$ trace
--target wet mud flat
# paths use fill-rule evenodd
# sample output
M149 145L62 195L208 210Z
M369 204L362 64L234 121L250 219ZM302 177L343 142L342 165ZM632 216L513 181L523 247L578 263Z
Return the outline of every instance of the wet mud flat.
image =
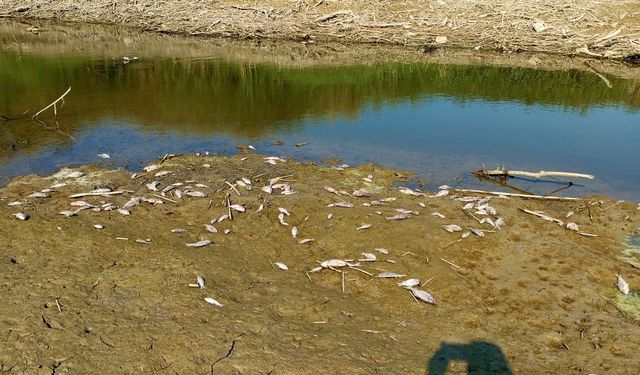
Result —
M384 373L415 374L464 373L625 374L637 372L640 341L637 310L638 269L632 267L637 253L629 252L624 242L640 225L637 204L596 197L573 201L528 200L457 192L430 194L397 187L411 183L410 173L372 166L343 167L303 164L249 153L230 157L188 155L164 159L132 179L130 172L88 166L62 170L57 175L19 177L0 190L0 286L4 303L0 304L0 369L7 373L208 373L225 374ZM413 298L410 290L396 285L414 277L422 280L416 288L434 297L435 305ZM542 211L597 237L589 237L520 210ZM627 296L617 290L615 274L621 274L632 288ZM197 275L205 279L205 289L197 288ZM16 213L28 214L28 220L18 220ZM320 263L332 259L336 260L323 269ZM204 301L213 297L222 307ZM94 191L89 196L69 197Z

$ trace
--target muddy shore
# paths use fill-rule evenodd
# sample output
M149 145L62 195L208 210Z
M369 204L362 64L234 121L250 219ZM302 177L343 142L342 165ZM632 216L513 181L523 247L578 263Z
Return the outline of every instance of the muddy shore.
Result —
M340 168L290 161L267 164L261 155L241 154L230 158L188 155L155 162L160 167L131 180L131 172L86 166L73 169L85 175L66 179L69 168L54 176L29 176L17 178L0 191L0 281L4 303L0 305L0 369L7 373L270 373L275 374L328 373L356 373L417 374L449 368L449 373L466 373L466 362L479 373L552 374L629 374L637 369L640 338L637 291L640 280L637 255L626 246L629 237L640 225L636 204L596 197L568 202L539 201L493 197L487 202L497 211L491 219L503 218L506 223L500 230L461 211L467 200L476 203L485 195L466 195L450 190L449 196L408 195L398 191L397 184L415 186L410 173L368 165ZM364 252L376 255L376 262L360 262L359 270L346 268L308 273L321 261L332 259L362 260ZM397 283L411 277L419 278L438 305L417 302ZM598 235L590 238L523 212L519 209L541 210L556 218L577 223L582 231ZM215 224L216 234L203 226L229 212L226 197L246 210ZM446 232L444 225L482 229L484 237ZM74 194L96 189L123 190L123 194L69 198ZM631 294L624 296L615 287L615 274L622 274L631 286ZM366 190L370 197L352 197L327 191L324 186L346 191ZM124 215L118 211L133 197L147 198ZM78 199L94 205L68 218L59 212L79 209ZM206 290L190 287L198 275L206 279ZM58 185L43 198L28 198L29 194ZM378 278L383 271L407 275L398 279ZM276 184L288 184L295 193L285 196ZM185 244L211 240L209 245L193 249ZM211 296L225 305L219 308L203 301ZM17 211L30 215L25 222L13 217ZM406 220L388 220L405 209ZM350 202L354 207L328 207L338 202ZM286 208L289 214L279 222L279 208ZM262 190L276 177L271 194ZM204 193L206 197L185 195L188 190ZM234 182L243 178L250 180L249 187ZM157 192L145 185L158 180ZM292 226L299 228L298 238L292 238ZM163 196L159 191L180 182ZM288 270L278 269L276 262L287 264Z
M297 2L276 0L244 3L227 0L204 3L196 0L182 1L142 1L104 0L88 2L79 1L7 0L0 3L0 17L26 20L39 19L132 26L147 31L258 40L290 40L307 45L317 42L350 42L408 46L428 52L444 48L449 50L496 51L504 53L535 52L589 57L621 59L631 64L638 64L640 51L640 5L630 1L559 1L555 0L508 2L496 0L479 2L412 1L386 2L359 0L346 2L331 0L312 2L302 0Z

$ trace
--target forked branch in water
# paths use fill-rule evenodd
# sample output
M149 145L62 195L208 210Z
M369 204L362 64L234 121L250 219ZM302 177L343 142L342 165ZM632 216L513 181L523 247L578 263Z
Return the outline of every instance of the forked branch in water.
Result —
M52 107L54 108L54 117L57 118L57 108L56 106L59 101L63 101L64 103L64 97L71 91L71 87L70 86L64 94L63 94L57 99L47 106L36 113L36 114L31 118L35 120L41 113Z
M532 172L520 171L513 171L504 169L488 170L483 169L476 172L476 174L486 176L516 177L525 177L539 179L546 177L557 177L580 178L588 179L592 180L595 178L593 175L578 173L569 172L547 171L541 171L536 173Z

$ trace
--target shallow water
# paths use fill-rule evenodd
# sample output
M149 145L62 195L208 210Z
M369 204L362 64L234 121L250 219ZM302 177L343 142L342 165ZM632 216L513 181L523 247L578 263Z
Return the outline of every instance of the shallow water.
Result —
M563 170L595 174L597 179L558 193L569 195L601 193L625 199L640 200L640 152L640 82L609 77L611 89L595 74L584 71L546 71L520 68L449 65L430 63L384 63L373 65L291 67L265 63L250 63L217 57L145 58L127 65L119 58L89 56L78 50L71 54L45 54L11 47L11 39L3 34L0 62L0 114L11 118L29 109L32 114L72 87L58 118L61 132L48 131L29 119L0 122L0 177L51 173L64 164L106 163L96 155L107 152L113 158L105 162L135 170L144 163L163 154L196 151L229 154L237 152L236 143L253 144L260 153L281 154L299 159L319 161L338 158L349 164L372 162L389 167L416 171L432 188L444 183L473 188L500 189L494 185L479 181L468 173L483 166L493 167L499 164L518 170ZM549 193L564 186L561 182L537 183L513 180L513 184L536 193ZM41 116L48 124L54 123L51 111ZM301 148L293 146L299 142L312 142ZM273 145L275 140L283 140L284 146Z

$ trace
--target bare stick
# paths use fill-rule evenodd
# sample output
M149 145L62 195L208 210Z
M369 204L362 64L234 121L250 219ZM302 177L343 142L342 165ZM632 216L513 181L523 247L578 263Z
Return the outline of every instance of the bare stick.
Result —
M578 173L569 172L549 171L540 171L536 173L532 172L520 171L510 171L503 169L496 170L481 170L477 172L489 176L500 176L521 177L525 177L534 178L538 179L546 177L558 177L581 178L593 180L595 178L593 175Z
M584 200L581 198L570 197L548 196L535 195L512 193L487 191L471 189L453 189L455 192L468 193L484 194L500 196L513 197L517 197L527 199L554 200L557 201L577 201Z
M342 272L342 294L346 293L345 292L345 279L346 271L344 272Z
M615 203L603 209L601 212L604 212L624 202L623 200L620 200Z
M527 209L519 208L520 210L524 212L541 218L544 220L556 223L561 226L565 225L564 224L563 221L560 220L552 217L542 212L536 211L532 211Z
M372 277L374 275L364 270L354 267L349 267L349 268L363 273L367 275Z
M239 192L235 187L235 186L227 181L224 181L227 185L231 187L238 195L242 195Z
M65 96L71 91L71 87L69 87L68 90L57 99L53 102L35 114L35 115L31 118L35 120L39 114L40 114L53 106L55 106L57 102L58 102L64 99Z
M440 258L441 260L450 265L458 269L462 268L461 267L449 261L442 258Z
M117 195L122 194L130 191L121 190L117 190L119 191L103 192L96 192L80 193L74 194L69 196L69 198L79 198L89 196L106 196Z

